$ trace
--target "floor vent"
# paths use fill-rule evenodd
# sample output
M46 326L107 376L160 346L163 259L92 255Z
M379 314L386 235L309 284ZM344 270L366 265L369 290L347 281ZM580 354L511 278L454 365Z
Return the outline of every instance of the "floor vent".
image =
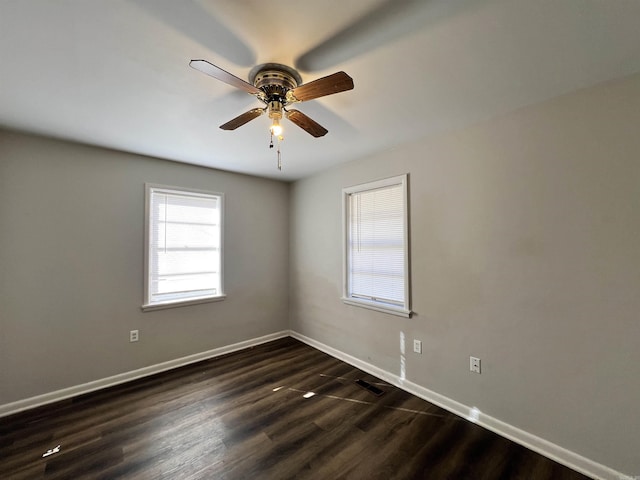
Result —
M355 383L363 388L377 396L381 396L384 392L384 391L374 385L371 384L363 380L359 379L358 378L355 382Z

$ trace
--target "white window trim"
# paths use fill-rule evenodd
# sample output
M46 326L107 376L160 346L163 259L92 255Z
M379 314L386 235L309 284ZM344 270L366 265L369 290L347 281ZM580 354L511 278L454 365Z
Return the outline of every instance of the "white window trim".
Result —
M224 290L224 206L225 202L224 193L158 184L145 183L145 220L144 243L144 302L141 308L144 312L214 302L223 301L226 297ZM151 189L160 189L199 194L214 195L220 197L220 248L221 252L220 265L220 279L221 291L218 295L205 296L180 300L174 300L170 301L149 303L149 281L150 251L149 247L150 229L150 196Z
M385 313L408 318L412 313L411 308L410 267L409 228L408 179L408 174L401 175L344 188L342 192L343 238L343 294L341 300L346 304L369 309ZM349 219L348 210L350 194L384 187L402 184L404 212L404 247L405 251L404 262L404 278L405 291L404 306L397 306L349 296Z

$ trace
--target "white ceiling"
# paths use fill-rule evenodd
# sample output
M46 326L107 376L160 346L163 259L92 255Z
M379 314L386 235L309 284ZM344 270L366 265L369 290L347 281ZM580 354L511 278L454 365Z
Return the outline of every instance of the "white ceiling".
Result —
M298 179L328 167L425 136L458 129L532 103L640 70L640 0L295 0L0 0L0 126L173 160L285 180ZM298 68L305 82L342 70L354 78L355 90L306 102L295 106L330 130L326 136L318 140L286 121L282 172L277 170L275 152L269 149L268 117L261 117L234 131L222 131L217 126L260 104L254 97L188 67L189 59L205 59L246 80L253 65L275 61Z

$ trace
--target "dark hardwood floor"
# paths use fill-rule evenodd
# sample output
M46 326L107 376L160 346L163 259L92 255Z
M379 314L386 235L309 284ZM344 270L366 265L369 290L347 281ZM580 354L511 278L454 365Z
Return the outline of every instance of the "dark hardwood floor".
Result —
M343 363L290 337L263 345L69 400L0 419L0 478L5 479L242 479L444 479L459 480L502 479L563 480L588 478L546 458ZM386 391L378 397L354 383L360 378ZM59 445L61 450L43 458L43 454Z

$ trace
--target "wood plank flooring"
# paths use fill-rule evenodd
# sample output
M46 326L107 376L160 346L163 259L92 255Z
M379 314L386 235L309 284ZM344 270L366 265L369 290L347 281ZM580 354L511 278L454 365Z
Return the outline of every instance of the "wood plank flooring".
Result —
M64 479L220 479L224 480L255 479L382 479L479 480L483 479L582 480L588 478L348 365L294 339L287 338L41 408L0 419L0 478L7 480ZM386 391L379 398L354 383L360 378ZM43 458L44 453L60 445L60 451Z

